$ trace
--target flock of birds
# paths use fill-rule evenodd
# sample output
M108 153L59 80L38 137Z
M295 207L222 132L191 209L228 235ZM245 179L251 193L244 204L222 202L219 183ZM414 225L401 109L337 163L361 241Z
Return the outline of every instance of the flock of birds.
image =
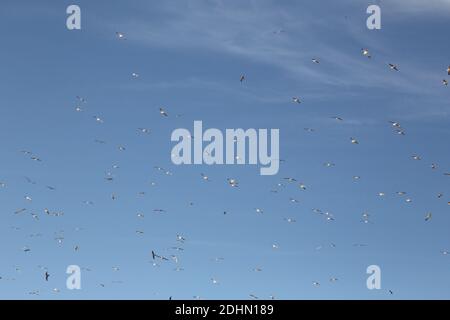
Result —
M177 272L183 271L180 254L185 251L185 243L190 241L184 235L178 234L174 236L174 244L168 246L168 250L161 252L156 248L149 249L149 257L155 267L165 264L173 264L173 270ZM286 184L295 185L300 191L306 191L309 187L303 182L299 181L294 177L283 177L278 184L271 189L270 193L279 193ZM12 212L11 222L14 216L29 214L32 219L37 220L41 219L41 214L33 210L29 210L27 206L23 206ZM323 217L325 221L330 222L336 220L332 213L313 207L312 212ZM395 134L405 135L405 130L399 122L390 120L389 125ZM44 161L40 155L28 150L21 150L21 154L33 161L38 162ZM74 112L85 112L86 97L76 96L77 104ZM52 210L48 208L42 208L42 214L52 217L63 217L65 212ZM42 281L51 282L51 272L45 267L39 266L42 271ZM239 181L235 178L229 178L223 182L232 188L239 188ZM361 216L361 222L365 224L372 224L371 215L367 212L363 212ZM172 116L165 107L159 107L159 117L168 118ZM55 232L54 240L61 244L64 240L64 231ZM413 202L405 191L398 191L397 196L402 197L406 203ZM164 175L174 175L171 171L159 166L153 168ZM368 48L361 48L361 55L372 60L372 55ZM109 182L113 182L115 178L113 171L106 172L104 179ZM393 63L387 63L386 65L391 71L400 72L399 66ZM151 134L152 129L139 127L137 131L144 135ZM101 115L92 115L92 119L99 124L105 123ZM33 202L33 196L26 193L23 197L25 202L29 205ZM300 97L296 96L291 98L291 103L301 104L305 101ZM284 222L292 224L297 222L295 217L283 217ZM210 177L205 173L201 173L199 178L206 182L211 182ZM125 34L117 31L116 36L119 41L127 40ZM431 212L426 212L423 218L425 222L429 222L433 216ZM212 285L220 285L220 279L211 276L210 281ZM6 277L0 274L0 281L14 281L15 277ZM360 141L354 137L349 137L349 142L354 145L359 145ZM152 213L163 214L167 211L162 208L154 208ZM24 246L21 250L26 254L32 253L32 247ZM8 181L0 181L0 189L8 189ZM422 156L414 154L410 159L414 161L422 161ZM33 290L28 292L29 295L40 295L42 290ZM265 209L257 207L253 210L258 214L263 214ZM238 78L241 83L248 81L244 73ZM139 219L145 219L145 213L139 212L135 215ZM346 121L340 116L331 116L336 121L341 122ZM429 167L433 170L439 170L439 166L433 162ZM310 283L315 287L322 286L319 281L314 280ZM135 80L140 77L139 73L133 72L130 76ZM214 257L211 261L219 262L223 261L224 257ZM320 58L311 58L312 63L321 64ZM279 244L273 242L272 250L280 250ZM330 275L329 282L336 283L338 278ZM324 167L335 167L333 162L325 162ZM251 292L248 297L254 299L262 298ZM46 190L53 191L57 188L49 185L45 185ZM72 247L75 252L81 250L80 245L76 244ZM31 178L25 177L28 184L37 184ZM127 151L124 145L118 145L118 151ZM260 266L251 269L255 272L263 272ZM118 199L118 195L113 193L111 197L112 202ZM450 255L450 250L441 250L442 255ZM120 266L112 266L112 270L116 272L120 270ZM94 205L93 200L83 201L87 205ZM298 203L299 199L289 198L291 203ZM444 78L441 83L448 87L448 80ZM59 293L62 289L55 287L52 292ZM437 198L441 199L445 197L443 193L438 193ZM377 196L382 197L386 196L385 192L379 192ZM136 230L136 234L140 235L145 232L142 230ZM309 132L315 132L314 128L304 128ZM105 141L95 139L96 143L103 144ZM119 165L112 165L113 170L119 169ZM443 175L450 177L450 172L442 172ZM361 176L353 176L354 181L359 180ZM450 76L450 65L445 72ZM107 283L99 283L100 287L105 287ZM31 234L30 237L37 237L41 234ZM354 246L365 246L365 244L358 243ZM269 299L275 299L275 295L270 295ZM145 196L145 190L138 195ZM227 215L228 211L224 210L222 215ZM331 242L330 247L335 248L335 244ZM16 266L16 271L20 272L20 267ZM388 290L388 294L393 294L393 290ZM273 34L278 34L285 31L278 31ZM151 182L152 186L156 186L156 182ZM20 228L13 227L17 232ZM200 299L196 294L193 298ZM84 269L86 271L90 271L89 267ZM195 205L190 201L189 206Z

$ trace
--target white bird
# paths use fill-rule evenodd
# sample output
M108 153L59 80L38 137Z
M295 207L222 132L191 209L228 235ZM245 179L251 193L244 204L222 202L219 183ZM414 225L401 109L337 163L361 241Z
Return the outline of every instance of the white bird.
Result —
M94 118L96 122L100 123L104 123L103 119L98 116L93 116L93 118Z
M292 102L300 104L301 102L300 98L296 97L293 97L292 100Z
M319 64L320 62L318 59L314 58L312 60L313 63Z
M232 187L238 187L238 181L234 179L228 178L227 180L229 185Z
M394 64L390 63L388 65L391 70L399 71L398 66Z
M351 143L354 144L359 144L359 142L354 138L349 138L351 139Z
M425 221L430 221L432 218L432 213L430 212L428 213L427 213L425 217Z
M132 77L136 79L137 78L139 78L139 74L134 72L130 75L132 75Z
M150 129L146 128L138 128L139 132L143 133L144 134L148 134L150 133Z
M361 51L364 57L365 55L367 58L371 58L371 57L370 53L368 49L362 48Z
M116 35L119 40L126 40L125 35L121 32L116 32Z
M163 108L159 108L160 115L167 117L168 117L168 115L164 109Z

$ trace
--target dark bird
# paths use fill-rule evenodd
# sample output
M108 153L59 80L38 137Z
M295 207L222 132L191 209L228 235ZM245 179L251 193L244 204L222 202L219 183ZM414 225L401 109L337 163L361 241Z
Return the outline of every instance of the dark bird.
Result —
M46 270L45 275L45 280L48 281L50 275Z

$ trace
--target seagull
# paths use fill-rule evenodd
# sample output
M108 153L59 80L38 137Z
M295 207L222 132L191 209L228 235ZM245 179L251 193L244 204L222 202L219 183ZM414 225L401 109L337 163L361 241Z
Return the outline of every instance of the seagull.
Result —
M76 106L78 107L75 107L75 111L78 112L82 112L83 110L80 106Z
M425 221L430 221L432 218L432 213L430 212L428 213L427 213L425 217Z
M316 281L315 282L314 280L313 285L317 287L320 286L320 283Z
M16 215L21 213L27 210L26 208L21 208L23 209L19 209L14 212L15 215L16 213Z
M366 223L370 223L370 215L368 213L364 212L362 215L362 222Z
M159 111L162 116L168 117L168 115L163 108L159 108Z
M119 40L126 40L125 35L121 32L116 32L116 35Z
M412 158L414 160L421 160L421 157L417 155L413 155Z
M219 284L218 280L214 279L216 278L211 278L212 283L216 285Z
M289 182L294 182L298 181L294 178L290 177L285 177L287 178L283 178L283 179L288 181ZM281 185L280 185L278 186L283 186Z
M319 64L320 62L318 59L314 58L312 60L313 63Z
M362 48L361 51L364 57L365 55L367 58L371 58L371 57L370 53L368 49Z
M395 127L400 128L401 126L399 122L393 121L389 121L389 123L391 123L393 127Z
M442 80L443 85L448 86L448 81L445 79Z
M284 220L288 222L289 223L294 223L297 221L295 219L291 218L285 218Z
M351 143L354 144L359 144L359 142L354 138L349 138L351 139Z
M206 174L201 173L202 179L205 181L210 181L208 176L204 175Z
M86 99L80 96L76 96L76 98L79 102L84 103L88 102L87 101Z
M391 63L388 64L388 65L391 70L399 71L398 66Z
M143 133L144 134L148 134L150 133L150 129L146 128L138 128L139 132Z
M334 283L334 282L338 281L338 278L332 277L331 279L330 277L330 282Z
M252 294L249 295L249 296L254 299L256 300L260 299L258 297Z
M245 79L245 75L241 75L240 78L240 82L242 83Z
M96 122L100 123L104 123L103 119L98 116L93 116L93 118L94 118Z
M300 104L301 102L300 98L296 97L293 97L292 100L292 102Z
M186 238L181 235L177 235L176 237L176 241L184 243L182 242L186 241Z
M132 77L136 79L139 78L139 74L134 72L130 75L132 75Z
M238 187L238 182L237 180L228 178L227 180L229 185L232 187Z
M430 168L434 170L437 169L437 165L434 163L432 163L430 167L432 167Z
M299 186L300 189L305 190L306 190L306 185L304 183L300 183Z
M448 66L447 70L447 74L450 75L450 66Z
M45 275L45 280L48 281L50 275L46 270Z

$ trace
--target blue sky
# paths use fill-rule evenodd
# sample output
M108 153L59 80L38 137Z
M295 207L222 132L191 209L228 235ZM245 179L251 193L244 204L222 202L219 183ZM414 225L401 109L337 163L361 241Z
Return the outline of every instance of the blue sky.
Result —
M443 85L449 60L450 2L445 0L327 1L14 1L1 3L0 26L2 31L0 117L1 155L0 186L0 299L169 299L192 299L195 295L207 299L246 299L252 294L266 300L271 294L280 299L450 299L449 256L441 253L450 249L449 227L450 176L448 138L450 134L449 88ZM277 176L260 176L257 166L176 166L171 163L171 132L178 128L193 129L193 120L202 120L205 128L280 128L280 156L284 161ZM66 7L75 3L81 7L82 31L66 30ZM382 7L382 30L366 29L366 7L375 3ZM70 291L65 288L67 265L82 266L82 289ZM366 268L374 263L382 269L382 290L368 290ZM173 261L152 265L151 250L167 257L177 255L182 272ZM182 252L172 250L178 233L186 238ZM397 135L389 121L398 121L407 134ZM335 220L328 222L312 208L332 213ZM240 187L231 189L226 178L237 178ZM43 161L35 162L21 150L29 150ZM371 224L361 222L363 212L369 212ZM58 217L44 214L44 209L65 214ZM369 48L372 58L363 57L361 48ZM156 165L172 172L169 176L155 169ZM399 72L389 70L388 63L398 64ZM151 134L140 134L137 128L150 128ZM105 181L107 171L115 175L112 182ZM169 117L159 116L160 106L168 112ZM127 40L117 40L116 32L124 33ZM284 177L294 177L298 182L288 183ZM428 211L434 215L430 221L424 221ZM291 102L297 96L302 99L301 105ZM51 274L48 283L44 278L45 269ZM201 172L209 176L210 182L202 180ZM96 123L94 116L102 117L104 123ZM154 213L154 208L167 210L162 214ZM254 208L263 208L264 214L257 214ZM284 218L294 218L296 223L287 223ZM77 95L88 100L80 104ZM352 145L351 136L360 142ZM13 214L24 207L28 211ZM411 159L420 154L421 161Z

